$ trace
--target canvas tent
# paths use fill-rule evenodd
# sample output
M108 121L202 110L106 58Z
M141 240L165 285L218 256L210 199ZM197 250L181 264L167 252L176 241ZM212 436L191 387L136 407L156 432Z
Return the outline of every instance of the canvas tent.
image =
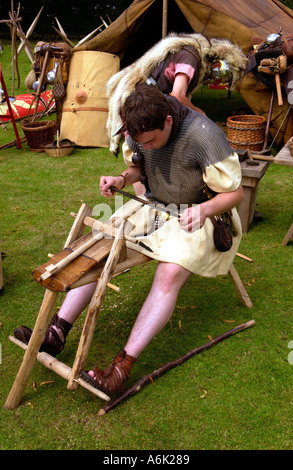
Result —
M264 38L269 34L277 32L282 28L283 35L293 34L293 12L276 0L199 0L135 0L120 16L103 31L74 50L74 52L87 51L99 51L112 54L120 58L120 68L124 68L146 52L167 33L171 32L200 33L210 38L226 38L239 45L244 53L248 53L252 38L256 35ZM268 89L256 89L256 82L252 79L247 83L241 84L239 91L254 113L267 117L268 113L271 93ZM282 108L274 105L271 121L272 132L273 136L286 115L288 107L287 100ZM286 127L287 133L291 131L290 116L288 114L276 142L281 141Z
M281 26L285 35L293 32L293 12L276 0L166 0L167 32L184 32L188 33L195 32L203 34L208 37L226 38L239 45L245 53L248 50L252 36L257 35L265 37L272 32L277 32ZM135 0L110 26L93 38L82 45L76 50L98 50L115 54L121 59L121 68L131 63L145 52L162 37L162 25L164 0Z

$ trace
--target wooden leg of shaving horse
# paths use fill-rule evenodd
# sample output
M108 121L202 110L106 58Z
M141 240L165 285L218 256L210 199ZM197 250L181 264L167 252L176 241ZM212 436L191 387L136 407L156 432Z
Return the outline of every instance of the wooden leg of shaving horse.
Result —
M116 266L125 243L123 236L124 228L126 221L122 220L107 260L104 268L101 274L95 291L91 300L81 336L78 349L72 369L71 377L68 383L68 389L74 390L78 388L77 380L81 372L85 366L89 350L101 307L107 290L107 284L111 279Z
M46 331L49 325L55 306L58 294L58 292L53 292L47 289L46 289L42 304L27 348L23 358L23 361L14 382L5 404L5 408L9 410L15 409L20 403L30 375L36 360L40 348L45 336ZM85 205L82 205L65 244L65 247L79 237L85 227L82 222L84 217L90 215L91 211L89 207Z
M23 361L17 375L14 383L4 406L9 410L15 409L20 403L29 378L31 372L34 365L41 345L43 341L54 310L58 294L59 293L46 290L42 304L29 343L23 358Z
M246 291L237 271L233 263L229 271L229 275L233 283L237 293L240 299L244 306L245 306L252 309L253 305L249 296Z

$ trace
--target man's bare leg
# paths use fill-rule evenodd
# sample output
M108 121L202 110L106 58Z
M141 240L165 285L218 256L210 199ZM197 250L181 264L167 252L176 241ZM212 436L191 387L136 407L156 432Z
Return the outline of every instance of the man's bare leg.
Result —
M126 353L137 358L154 337L160 332L170 319L174 310L179 292L191 273L176 264L166 263L159 263L156 272L151 290L146 300L143 305L131 332L130 336L125 347Z
M167 263L159 263L156 272L151 290L140 311L124 350L116 357L111 365L104 372L97 370L87 372L89 376L96 380L97 385L110 394L115 393L123 384L128 377L132 366L140 354L151 341L162 329L167 323L171 317L175 307L179 291L192 273L175 264Z
M79 316L88 305L92 297L96 287L96 282L94 282L75 289L70 290L67 294L58 313L58 318L65 320L72 325L73 325ZM56 330L62 341L64 341L64 337L62 331L58 327L53 326Z
M48 328L42 345L42 349L52 355L55 356L63 350L66 338L73 324L89 303L96 287L96 282L69 291L57 315L54 315ZM14 329L14 335L15 337L26 344L28 344L32 333L31 329L21 324L21 327Z

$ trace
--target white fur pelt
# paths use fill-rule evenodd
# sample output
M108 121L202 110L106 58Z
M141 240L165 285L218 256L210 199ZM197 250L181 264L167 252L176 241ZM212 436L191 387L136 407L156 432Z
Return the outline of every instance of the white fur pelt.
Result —
M107 127L110 144L109 148L112 153L116 154L118 150L121 135L113 136L122 124L120 114L120 110L126 99L134 90L137 84L145 82L156 66L166 59L168 55L180 51L185 45L191 45L196 49L201 59L201 66L197 84L194 90L202 83L206 83L211 72L212 61L225 59L229 65L233 75L232 83L230 89L234 89L237 83L242 77L246 68L248 61L240 48L229 41L220 39L208 39L204 36L196 33L190 34L179 34L171 33L157 43L142 56L133 63L120 71L110 78L107 84L107 93L109 112Z

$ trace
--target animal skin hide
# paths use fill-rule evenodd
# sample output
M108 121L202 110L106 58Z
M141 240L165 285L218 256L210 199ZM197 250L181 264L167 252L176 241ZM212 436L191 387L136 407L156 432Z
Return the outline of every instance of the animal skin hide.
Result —
M212 70L212 63L216 61L225 59L229 66L233 76L230 88L231 90L235 89L237 82L241 79L248 64L248 60L239 47L228 40L208 39L204 36L198 33L177 35L171 33L156 44L141 57L132 64L120 71L110 78L107 84L107 95L109 108L109 112L107 126L109 140L110 144L109 148L112 153L117 154L121 135L113 136L122 124L120 114L120 110L126 99L134 90L137 84L145 82L155 67L163 61L169 54L177 52L184 46L189 45L193 46L198 52L201 59L201 66L197 84L193 91L203 83L207 83Z

